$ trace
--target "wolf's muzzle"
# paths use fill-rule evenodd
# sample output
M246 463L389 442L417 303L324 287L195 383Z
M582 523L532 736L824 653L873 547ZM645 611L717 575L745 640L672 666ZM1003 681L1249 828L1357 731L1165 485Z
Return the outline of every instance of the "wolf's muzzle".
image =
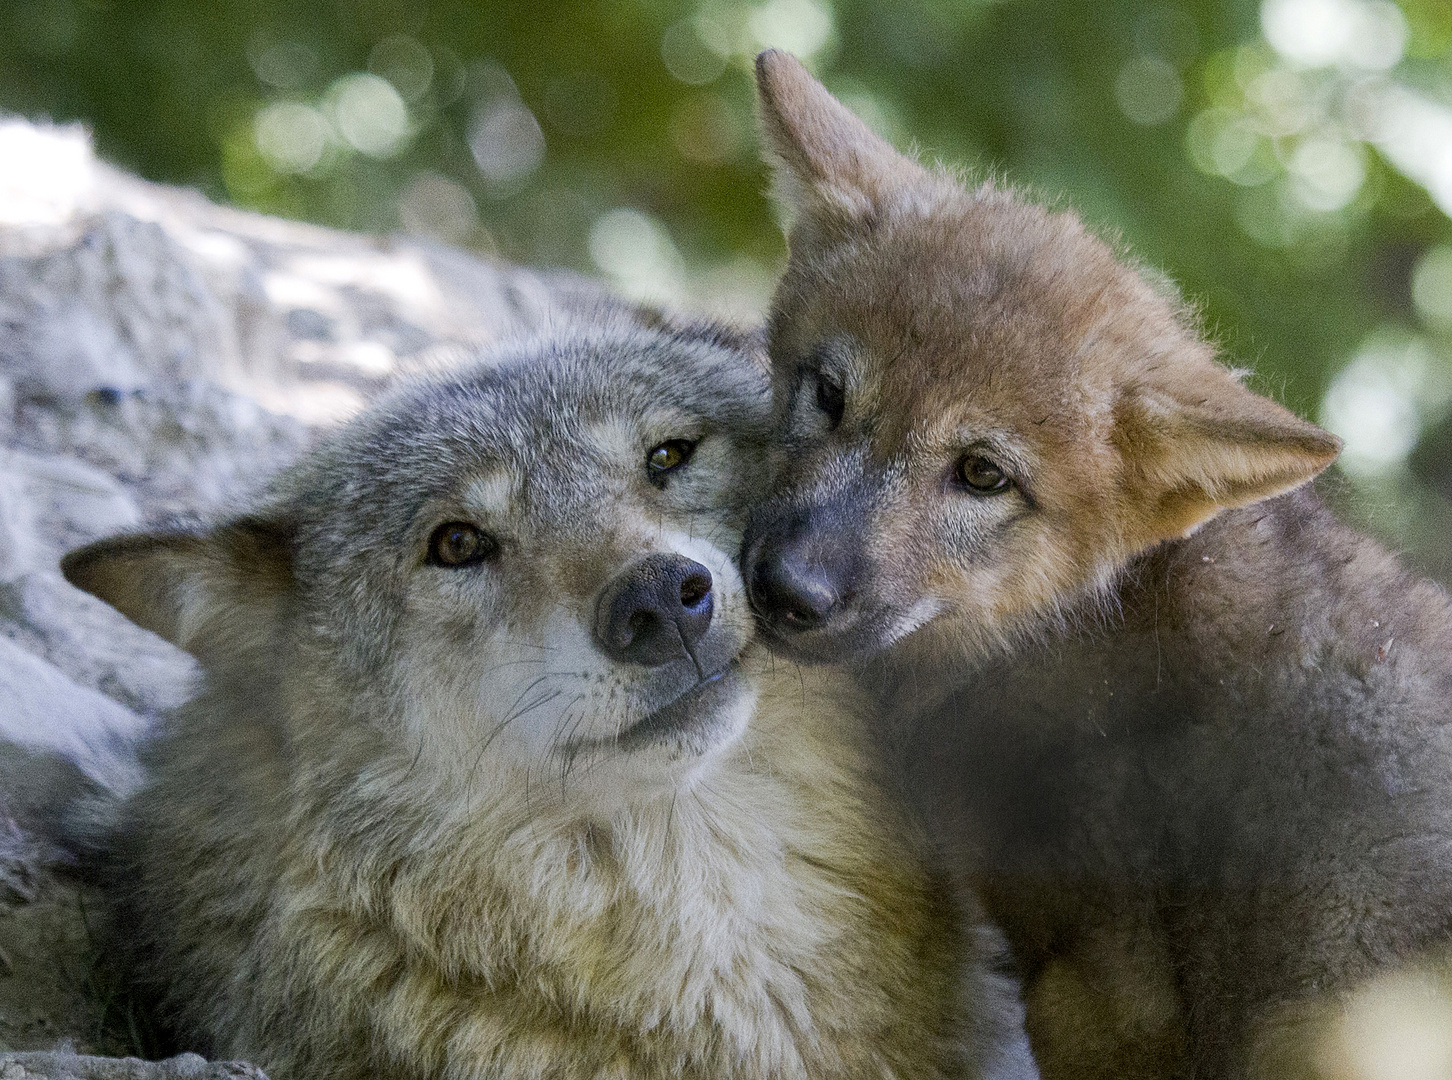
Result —
M687 656L696 661L695 647L710 627L714 609L713 580L708 567L679 555L656 554L641 560L609 585L601 597L596 614L594 637L605 653L616 660L654 667Z

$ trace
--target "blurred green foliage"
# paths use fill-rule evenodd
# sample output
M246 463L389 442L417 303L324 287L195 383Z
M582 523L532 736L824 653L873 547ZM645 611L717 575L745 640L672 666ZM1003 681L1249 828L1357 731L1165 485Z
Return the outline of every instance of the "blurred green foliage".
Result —
M90 124L102 155L153 179L193 185L219 200L347 228L413 231L523 261L609 274L628 292L748 313L759 310L783 253L754 136L750 57L766 43L803 53L834 91L898 145L1027 187L1039 197L1076 208L1093 226L1178 282L1235 363L1254 368L1261 386L1348 437L1347 471L1358 512L1443 572L1450 566L1452 441L1452 129L1452 4L1441 0L963 0L327 0L6 0L0 7L0 109Z

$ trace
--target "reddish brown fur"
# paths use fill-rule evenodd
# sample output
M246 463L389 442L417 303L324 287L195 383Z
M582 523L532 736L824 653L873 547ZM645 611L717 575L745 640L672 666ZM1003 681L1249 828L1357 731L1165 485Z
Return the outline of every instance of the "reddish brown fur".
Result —
M1452 748L1445 730L1452 689L1452 612L1440 590L1402 575L1384 551L1338 526L1300 486L1335 459L1338 440L1243 386L1198 336L1184 309L1067 214L1052 214L992 185L970 190L897 154L842 108L789 56L768 52L758 61L765 129L792 212L791 259L773 305L771 336L783 460L779 494L756 511L743 554L757 610L778 648L807 659L855 658L887 706L882 739L938 826L940 839L1008 932L1024 968L1029 1031L1046 1077L1273 1077L1313 1032L1325 1033L1366 979L1431 963L1452 920ZM1011 483L986 495L959 478L971 460L987 458Z

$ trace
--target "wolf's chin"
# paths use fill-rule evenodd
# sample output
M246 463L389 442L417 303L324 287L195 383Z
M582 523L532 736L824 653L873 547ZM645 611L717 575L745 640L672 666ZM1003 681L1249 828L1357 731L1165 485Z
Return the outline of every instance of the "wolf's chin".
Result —
M695 683L672 701L658 708L612 738L598 738L575 741L568 751L606 751L625 754L664 749L681 756L699 755L734 737L744 725L741 705L752 696L750 681L739 671L739 659Z
M727 733L730 723L726 723L731 705L744 689L734 661L730 666L704 678L672 702L658 709L620 734L615 741L616 748L627 753L668 744L705 751Z

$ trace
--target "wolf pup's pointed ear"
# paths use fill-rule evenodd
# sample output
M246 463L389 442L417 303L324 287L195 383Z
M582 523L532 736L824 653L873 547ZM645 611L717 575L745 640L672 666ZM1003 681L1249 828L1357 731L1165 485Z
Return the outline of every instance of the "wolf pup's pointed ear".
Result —
M121 536L97 542L71 552L61 559L61 571L71 584L107 602L137 624L192 653L205 663L239 654L269 635L277 609L293 584L293 528L282 522L244 517L204 532L179 531Z
M895 193L928 179L927 172L883 140L825 89L794 56L779 50L768 50L757 56L756 67L764 142L768 159L773 165L775 191L792 227L805 223L829 231L872 219Z
M1222 510L1249 505L1305 484L1330 465L1339 453L1341 440L1268 399L1250 391L1218 363L1206 362L1192 365L1195 377L1177 385L1140 385L1124 394L1115 415L1115 440L1126 464L1125 493L1130 520L1137 523L1131 541L1142 545L1188 534Z

